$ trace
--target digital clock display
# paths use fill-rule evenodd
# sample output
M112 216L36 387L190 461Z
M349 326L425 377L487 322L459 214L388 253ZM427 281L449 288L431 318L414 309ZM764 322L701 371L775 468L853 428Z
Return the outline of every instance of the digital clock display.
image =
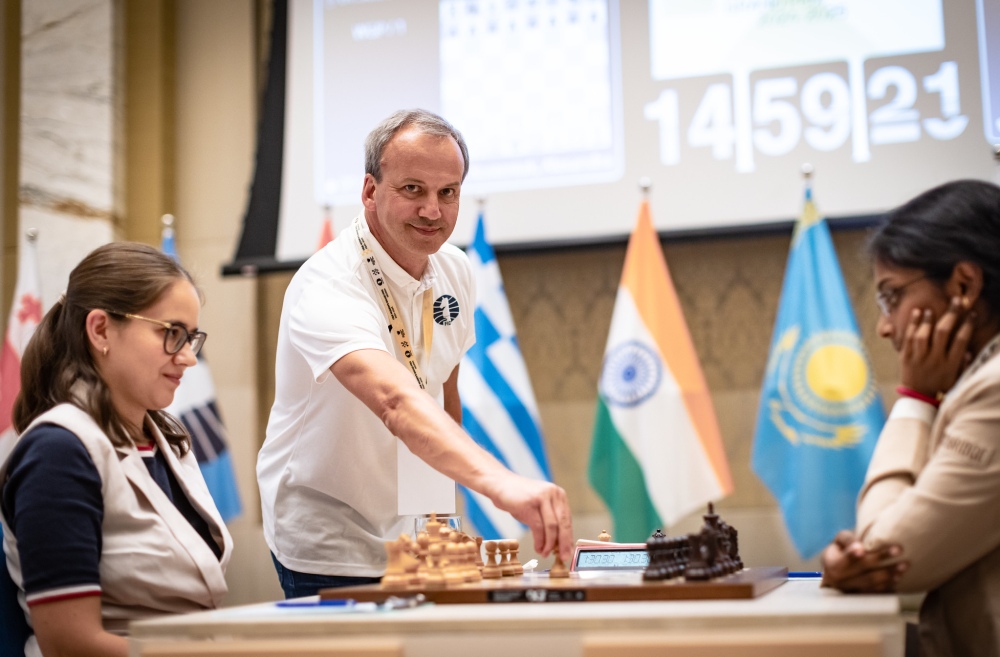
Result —
M649 553L644 549L581 549L576 560L576 570L580 571L591 570L644 570L649 563Z

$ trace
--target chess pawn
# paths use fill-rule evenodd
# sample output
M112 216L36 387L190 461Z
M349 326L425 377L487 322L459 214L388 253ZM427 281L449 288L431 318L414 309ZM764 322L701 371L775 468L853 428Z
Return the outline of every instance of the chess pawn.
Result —
M458 583L464 583L470 581L468 573L467 562L467 552L463 542L455 542L450 547L450 551L451 555L454 578L458 580Z
M448 542L445 546L446 564L444 568L444 573L445 587L450 588L456 586L465 582L464 566L462 562L462 553L464 550L459 543Z
M481 571L476 562L479 551L477 545L474 541L465 541L461 545L465 552L464 565L465 563L465 582L478 582L482 580L482 576Z
M449 527L443 523L437 523L431 532L432 542L447 543L451 532Z
M670 540L669 563L667 570L667 579L684 575L686 569L689 556L690 546L689 539L685 536L678 536Z
M668 565L667 556L668 543L666 538L661 534L658 536L655 532L646 542L646 549L649 556L649 561L643 573L643 579L647 581L656 581L668 578L667 569Z
M745 567L739 554L738 539L738 531L733 526L728 526L727 525L730 539L730 555L737 567L737 571L741 570Z
M415 550L418 564L417 571L417 575L422 583L426 576L428 569L428 554L430 541L430 537L425 531L421 531L417 537Z
M689 581L695 581L708 580L711 576L709 571L710 567L707 557L707 547L703 543L705 537L703 533L693 533L688 535L690 550L690 556L685 569L685 579Z
M501 569L497 561L497 552L498 546L496 541L487 541L483 543L486 553L486 562L484 565L482 575L484 579L496 579L502 577Z
M475 546L475 558L474 562L481 574L484 567L484 563L482 557L482 552L483 536L476 536L474 540Z
M444 555L444 544L440 543L434 543L429 546L427 562L427 570L425 575L423 584L426 589L443 589L446 585L443 569Z
M442 523L437 520L436 513L431 513L429 520L425 523L424 529L431 538L431 542L434 542L439 536L440 530L444 528L444 523Z
M510 540L505 539L498 542L498 551L499 564L502 577L508 577L512 575L510 568L510 561L509 557L510 553Z
M557 541L553 548L554 562L550 569L549 574L550 579L560 579L569 577L569 572L561 558L558 542Z
M519 541L515 539L509 539L509 550L508 559L510 566L509 570L511 576L521 576L524 572L523 566L518 559L519 547Z
M730 555L730 539L728 531L728 527L723 521L720 525L720 531L717 537L718 551L718 558L717 562L721 567L721 574L727 575L739 570Z
M601 531L601 532L598 536L597 540L603 542L611 542L611 536L606 529Z

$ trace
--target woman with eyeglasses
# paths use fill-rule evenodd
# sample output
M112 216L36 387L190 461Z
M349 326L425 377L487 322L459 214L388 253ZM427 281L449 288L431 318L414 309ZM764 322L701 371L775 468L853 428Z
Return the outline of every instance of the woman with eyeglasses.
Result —
M193 365L207 335L197 330L201 300L189 274L175 261L152 247L133 243L112 243L94 250L72 271L65 294L45 316L25 350L21 367L22 388L14 407L14 425L20 435L7 461L0 465L0 507L7 564L34 632L24 648L27 655L127 655L125 631L130 620L218 607L227 589L224 577L233 542L210 496L182 425L161 410L170 404L186 370Z
M890 340L899 354L900 394L877 443L859 499L856 532L842 532L823 554L824 584L846 591L927 592L920 613L920 655L1000 656L1000 356L1000 187L982 181L957 181L929 190L890 213L869 242L881 315L877 326L879 335Z

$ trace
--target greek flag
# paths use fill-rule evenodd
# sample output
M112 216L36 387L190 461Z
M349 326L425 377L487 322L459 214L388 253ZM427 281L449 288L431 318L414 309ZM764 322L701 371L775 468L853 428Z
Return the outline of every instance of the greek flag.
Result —
M459 391L462 403L463 426L478 443L514 472L534 479L551 480L534 394L516 338L514 325L494 251L486 238L483 216L480 212L475 237L467 250L473 269L477 287L477 305L475 311L476 342L463 359L459 372ZM527 529L507 513L496 509L486 497L460 486L464 497L466 518L486 540L520 537Z
M794 231L760 401L752 455L752 469L778 500L788 532L800 556L808 559L825 547L839 530L854 528L856 498L864 480L866 470L884 421L884 411L849 300L827 224L817 211L808 186L803 211Z
M193 450L208 488L224 521L228 522L241 514L242 506L234 475L231 457L227 447L228 437L217 406L215 389L210 370L202 352L198 356L198 366L190 368L185 372L181 385L176 390L173 402L165 411L178 418L191 435ZM178 260L173 230L169 224L164 227L162 234L161 251Z

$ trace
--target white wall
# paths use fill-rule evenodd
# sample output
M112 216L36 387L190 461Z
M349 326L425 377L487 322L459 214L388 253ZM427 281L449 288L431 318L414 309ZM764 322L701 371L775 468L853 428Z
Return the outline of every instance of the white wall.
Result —
M234 556L227 575L231 587L227 605L282 597L261 533L260 511L255 474L256 451L263 429L257 426L257 406L271 401L257 399L257 312L255 279L220 278L221 265L232 257L239 234L253 167L256 120L254 2L247 0L212 1L184 0L177 2L176 31L176 232L181 259L197 279L207 298L200 322L210 336L206 349L223 418L228 430L233 462L244 509L243 516L229 525L235 540Z

